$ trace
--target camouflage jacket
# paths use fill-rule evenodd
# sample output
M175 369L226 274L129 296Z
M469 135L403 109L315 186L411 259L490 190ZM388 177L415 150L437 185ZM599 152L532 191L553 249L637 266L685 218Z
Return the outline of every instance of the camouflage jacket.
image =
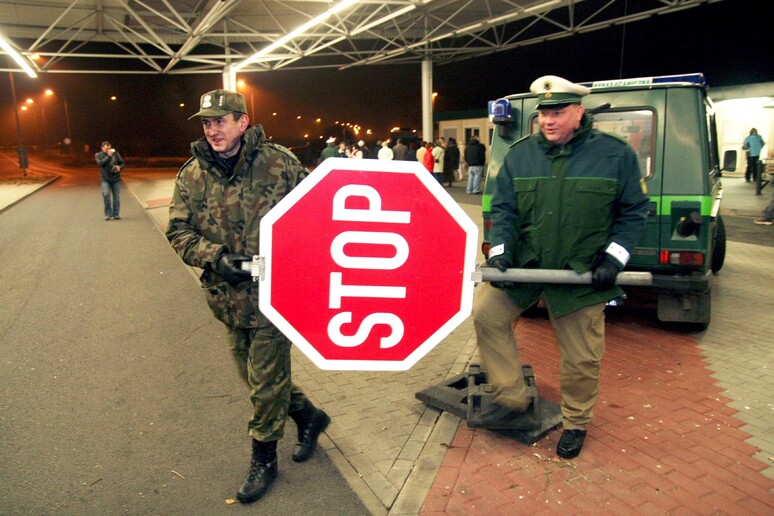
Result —
M215 272L213 261L223 247L229 252L253 256L259 252L259 225L262 218L307 175L307 171L290 151L281 146L265 141L262 126L253 126L244 133L242 147L232 177L228 177L220 167L206 139L202 138L191 145L192 157L183 166L177 175L166 236L173 248L186 264L203 269L200 280L209 305L216 317L232 328L254 328L269 324L258 308L258 284L250 281L232 286Z

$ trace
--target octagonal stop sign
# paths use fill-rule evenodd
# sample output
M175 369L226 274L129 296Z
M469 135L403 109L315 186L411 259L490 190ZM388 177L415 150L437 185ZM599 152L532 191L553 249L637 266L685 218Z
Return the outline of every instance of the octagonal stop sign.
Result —
M320 368L344 370L407 370L462 322L471 312L478 227L419 162L328 158L261 219L260 250L265 265L259 289L261 311Z

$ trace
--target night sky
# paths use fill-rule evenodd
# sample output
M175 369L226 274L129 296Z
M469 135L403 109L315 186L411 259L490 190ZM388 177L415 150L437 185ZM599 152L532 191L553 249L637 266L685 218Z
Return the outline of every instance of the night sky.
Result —
M774 29L767 17L771 0L728 0L595 32L447 65L435 65L433 75L434 91L438 92L436 112L485 108L487 100L526 91L533 79L545 74L560 75L577 82L614 78L704 72L711 87L774 81L774 67L771 54L774 49ZM199 94L221 86L221 75L100 75L46 74L33 81L22 74L14 74L18 99L39 95L48 86L67 98L75 144L89 143L94 148L105 138L129 152L153 155L186 155L189 143L202 133L198 122L186 119L196 111ZM421 86L420 65L373 65L344 71L328 70L283 71L238 75L252 87L255 118L276 141L293 146L304 132L321 131L336 121L356 123L375 132L370 140L386 137L393 126L421 128ZM0 146L16 145L8 73L0 74ZM61 100L45 99L49 144L62 139L66 132ZM25 113L22 121L26 144L43 143L41 114ZM116 95L118 100L110 102L109 95Z

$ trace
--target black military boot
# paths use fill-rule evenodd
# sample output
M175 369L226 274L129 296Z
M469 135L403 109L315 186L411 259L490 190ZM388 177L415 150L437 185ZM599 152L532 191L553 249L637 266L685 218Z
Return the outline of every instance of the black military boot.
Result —
M240 503L251 503L261 498L266 492L275 479L277 472L277 441L262 442L252 439L252 455L249 473L247 477L237 493L236 497Z
M330 417L322 410L317 408L307 399L303 408L297 411L288 413L297 425L298 429L298 441L293 450L292 459L297 462L302 462L308 460L315 450L320 433L325 430L330 422Z

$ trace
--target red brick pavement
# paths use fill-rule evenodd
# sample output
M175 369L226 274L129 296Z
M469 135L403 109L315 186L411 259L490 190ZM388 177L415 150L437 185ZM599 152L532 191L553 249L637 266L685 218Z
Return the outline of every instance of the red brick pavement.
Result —
M732 417L736 410L725 405L731 400L719 394L723 390L714 384L694 338L629 315L608 315L606 353L603 360L601 388L594 419L580 457L569 462L558 458L554 451L562 430L558 429L530 448L497 432L460 426L423 506L422 514L554 514L561 513L664 514L774 514L774 482L759 472L767 466L751 456L759 450L743 441L751 436L738 429L743 424ZM524 363L533 364L540 397L559 402L558 349L548 320L540 316L521 319L516 330Z

